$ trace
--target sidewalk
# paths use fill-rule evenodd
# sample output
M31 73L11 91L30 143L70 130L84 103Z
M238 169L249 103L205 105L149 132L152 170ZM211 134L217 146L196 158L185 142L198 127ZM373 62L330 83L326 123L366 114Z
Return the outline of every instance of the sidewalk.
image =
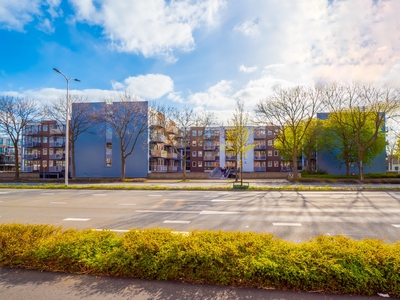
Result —
M39 299L54 300L103 300L107 299L120 300L168 300L239 300L243 299L272 300L340 300L351 299L355 300L384 299L376 295L372 296L367 296L324 294L316 292L303 292L268 290L253 288L238 288L187 283L181 282L155 281L124 278L98 277L85 275L45 272L30 270L0 268L0 299L9 300L35 300Z

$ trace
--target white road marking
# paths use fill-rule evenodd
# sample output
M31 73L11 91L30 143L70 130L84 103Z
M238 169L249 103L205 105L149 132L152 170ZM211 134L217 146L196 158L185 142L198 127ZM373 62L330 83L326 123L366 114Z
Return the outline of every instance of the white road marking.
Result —
M120 203L117 205L124 206L134 206L137 204L131 203Z
M67 202L49 202L52 204L67 204Z
M98 193L99 194L92 194L92 196L106 196L106 194L102 194Z
M56 193L41 193L41 195L54 195Z
M87 221L91 219L88 218L67 218L62 221Z
M213 195L203 195L203 197L208 197L211 198L209 197L214 198L216 197Z
M300 223L273 223L273 226L302 226L302 224Z
M163 211L147 210L137 210L134 212L143 213L174 213L191 214L198 214L201 212L197 211Z
M189 224L190 222L191 221L187 221L171 220L166 220L162 223L169 223L184 224Z
M0 192L0 194L9 194L9 192Z
M238 214L241 212L237 212L223 211L204 211L204 210L199 213L201 214L211 214L209 215L214 214Z
M153 197L160 197L163 195L159 194L150 194L146 196Z
M392 224L392 226L397 227L395 228L400 228L400 224Z
M95 231L101 231L106 230L116 232L129 232L129 230L125 230L111 229L92 229Z

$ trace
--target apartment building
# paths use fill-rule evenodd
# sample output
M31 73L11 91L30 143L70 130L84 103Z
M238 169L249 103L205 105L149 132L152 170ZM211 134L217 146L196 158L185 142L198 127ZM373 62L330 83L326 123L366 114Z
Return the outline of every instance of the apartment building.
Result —
M60 125L54 120L45 120L33 123L26 126L22 133L22 143L23 147L22 162L22 171L29 172L38 172L43 175L50 174L57 174L63 177L65 170L65 125Z
M15 151L14 146L10 138L4 135L5 136L0 136L0 170L1 172L10 171L14 171L16 167L15 158ZM20 160L21 159L19 159L17 164L19 167ZM19 150L19 158L20 158L20 148Z

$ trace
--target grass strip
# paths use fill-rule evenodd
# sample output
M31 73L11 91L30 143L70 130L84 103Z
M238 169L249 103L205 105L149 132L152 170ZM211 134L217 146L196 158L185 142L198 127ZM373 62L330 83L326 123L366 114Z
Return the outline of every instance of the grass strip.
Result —
M289 242L276 238L271 234L264 234L248 232L197 231L182 235L167 229L159 229L131 230L123 235L108 231L78 230L42 225L0 224L0 266L100 275L162 280L182 281L220 285L330 292L335 293L370 295L378 293L386 293L400 297L400 243L389 244L377 239L366 239L359 242L343 236L319 236L303 243Z

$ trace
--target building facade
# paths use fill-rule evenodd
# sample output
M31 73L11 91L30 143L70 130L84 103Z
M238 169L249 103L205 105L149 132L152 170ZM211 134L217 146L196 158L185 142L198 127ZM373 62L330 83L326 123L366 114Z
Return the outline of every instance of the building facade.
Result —
M43 121L32 123L25 127L22 133L22 144L23 148L22 159L22 171L29 172L38 172L44 176L51 174L62 176L64 176L65 168L65 125L60 125L54 120L43 120Z
M17 165L19 167L21 151L20 146L19 149L19 159L16 165L15 156L15 150L11 138L8 137L4 135L5 136L0 136L0 171L2 172L11 171L15 171Z

